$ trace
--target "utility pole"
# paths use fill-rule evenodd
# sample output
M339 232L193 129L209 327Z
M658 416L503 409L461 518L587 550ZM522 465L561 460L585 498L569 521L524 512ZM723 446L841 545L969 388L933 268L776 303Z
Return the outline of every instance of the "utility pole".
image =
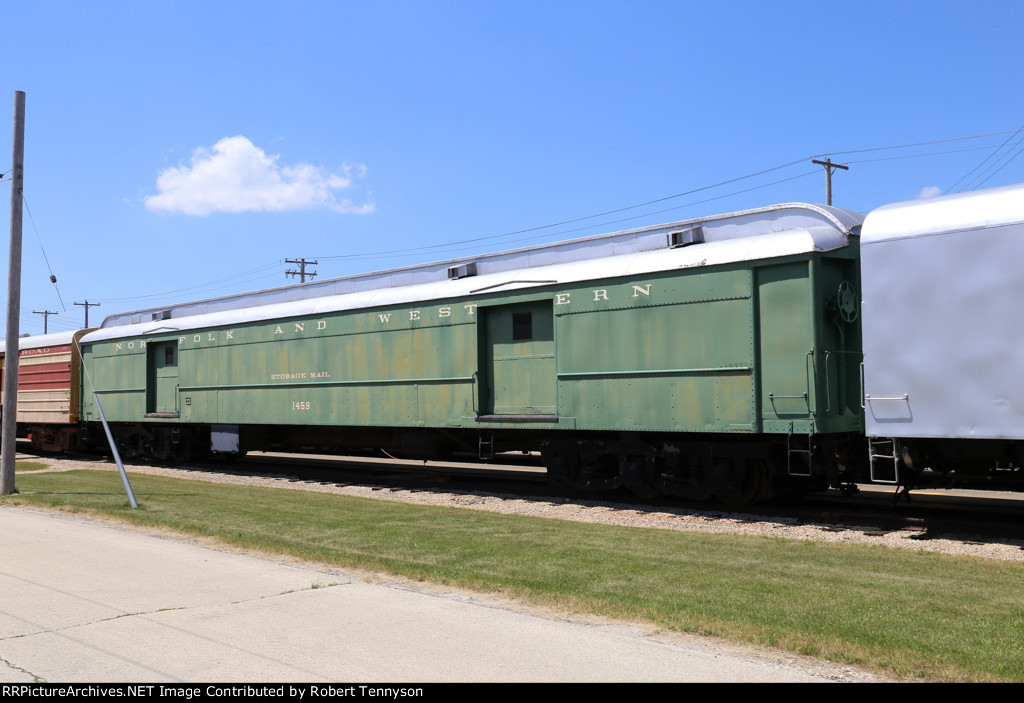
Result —
M13 138L11 184L10 244L5 357L2 426L0 430L0 494L8 495L16 492L15 483L17 399L19 354L19 320L20 312L24 162L25 96L24 91L15 91L14 100Z
M304 283L308 275L311 279L317 275L317 272L306 273L306 265L318 265L318 261L308 261L303 258L298 260L285 260L286 263L296 264L300 266L300 271L290 270L286 270L286 276L300 276L300 283Z
M89 307L98 306L102 305L99 303L91 303L86 299L84 303L75 302L74 304L78 306L84 306L85 310L85 322L84 327L86 330L89 326L89 321L88 314Z
M37 311L33 310L33 314L40 314L44 316L44 334L48 334L48 317L51 315L56 315L60 313L52 311Z
M824 162L816 159L812 160L812 163L826 167L826 204L830 206L832 205L832 174L836 168L837 169L849 170L848 165L833 164L826 155Z

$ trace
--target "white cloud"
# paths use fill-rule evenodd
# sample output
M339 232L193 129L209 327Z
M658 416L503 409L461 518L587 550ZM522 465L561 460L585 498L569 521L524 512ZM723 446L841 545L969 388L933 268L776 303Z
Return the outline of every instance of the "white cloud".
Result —
M934 186L929 186L922 189L916 197L919 199L925 199L937 197L942 194L941 188Z
M213 212L280 211L327 208L341 213L366 214L374 212L374 203L355 205L348 199L337 200L334 192L351 187L353 177L365 178L366 167L360 164L343 166L341 173L331 173L322 168L307 164L289 166L278 163L279 155L269 155L241 135L222 139L211 148L200 147L193 153L190 164L167 168L159 172L157 180L158 194L146 198L145 203L150 210L176 212L192 215L207 215Z

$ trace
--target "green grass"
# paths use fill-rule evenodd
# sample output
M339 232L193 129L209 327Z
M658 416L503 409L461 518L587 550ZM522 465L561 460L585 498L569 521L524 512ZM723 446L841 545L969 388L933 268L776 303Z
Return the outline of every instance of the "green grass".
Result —
M618 527L403 504L318 493L193 482L147 475L131 476L141 509L131 512L116 472L78 471L18 476L19 494L3 500L8 503L42 505L114 516L139 525L166 527L193 535L209 536L236 546L293 556L338 567L356 567L467 588L499 592L531 602L618 618L647 621L671 629L720 636L872 668L911 679L959 681L1024 681L1024 568L1020 564L882 548Z
M15 461L15 473L20 472L35 471L47 468L47 464L39 462L25 461Z

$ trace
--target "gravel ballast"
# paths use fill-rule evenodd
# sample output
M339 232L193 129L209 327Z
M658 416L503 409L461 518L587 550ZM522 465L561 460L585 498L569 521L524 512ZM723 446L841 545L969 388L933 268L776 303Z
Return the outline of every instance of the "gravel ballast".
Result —
M903 530L881 532L856 526L802 524L794 519L766 518L753 512L742 514L705 509L682 508L637 509L599 500L574 497L571 501L559 498L547 500L448 488L412 490L303 480L283 474L238 474L206 469L157 467L143 463L126 464L127 471L209 482L261 486L347 495L373 499L442 506L555 519L669 530L766 536L790 539L837 543L855 543L921 551L928 551L1010 561L1024 561L1024 543L1015 540L979 541L977 537L919 539L919 533ZM43 471L98 470L117 471L113 461L45 457L38 460L48 465Z

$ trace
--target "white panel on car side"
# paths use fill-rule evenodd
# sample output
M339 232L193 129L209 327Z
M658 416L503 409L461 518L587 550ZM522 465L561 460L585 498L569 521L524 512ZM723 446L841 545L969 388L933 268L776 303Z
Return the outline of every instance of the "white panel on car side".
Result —
M1024 438L1024 190L1024 185L888 206L868 215L862 230L862 274L866 429L869 436L913 438Z

